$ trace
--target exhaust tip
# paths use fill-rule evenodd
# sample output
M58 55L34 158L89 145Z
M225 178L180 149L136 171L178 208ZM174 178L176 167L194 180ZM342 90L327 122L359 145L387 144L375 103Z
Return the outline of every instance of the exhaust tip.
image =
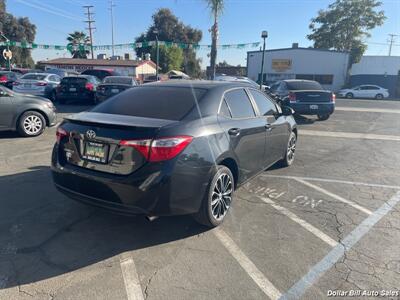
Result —
M159 216L146 216L146 219L151 222L159 218L157 217Z

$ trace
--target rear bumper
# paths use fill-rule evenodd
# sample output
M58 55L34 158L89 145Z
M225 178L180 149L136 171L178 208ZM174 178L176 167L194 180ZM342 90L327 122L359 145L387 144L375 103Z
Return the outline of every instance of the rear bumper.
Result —
M58 145L54 146L52 158L52 176L55 185L60 192L75 200L122 214L135 215L139 214L160 216L190 214L198 211L208 184L211 166L203 166L203 168L193 167L183 160L178 159L160 163L147 164L132 174L127 176L111 174L87 169L67 164L63 166L58 162Z
M335 108L335 104L333 103L290 103L289 106L294 110L296 114L309 115L314 115L331 114L334 112ZM310 108L314 105L317 105L318 107L317 109L313 108Z

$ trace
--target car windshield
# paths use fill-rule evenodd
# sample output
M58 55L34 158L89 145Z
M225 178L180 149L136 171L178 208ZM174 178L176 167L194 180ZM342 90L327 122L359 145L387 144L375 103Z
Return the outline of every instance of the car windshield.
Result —
M104 78L103 83L110 83L121 84L125 84L132 85L132 78L130 77L125 77L112 76Z
M206 91L207 90L196 88L194 89L186 88L145 86L133 89L118 95L94 108L93 112L135 116L141 117L162 119L171 120L180 120L199 102L200 102Z
M36 74L26 74L22 76L21 79L34 80L44 80L47 76L48 75Z
M286 82L288 90L323 90L323 88L318 82L310 81L288 81Z

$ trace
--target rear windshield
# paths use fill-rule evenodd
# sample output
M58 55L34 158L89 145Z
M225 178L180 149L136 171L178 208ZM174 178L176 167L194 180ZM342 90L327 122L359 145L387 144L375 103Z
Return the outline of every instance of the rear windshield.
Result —
M106 83L126 84L132 84L132 78L128 77L106 77L103 82Z
M311 81L294 81L292 82L286 82L288 90L323 90L322 86L317 82Z
M67 84L75 83L73 84L86 83L87 81L87 79L82 77L66 77L61 80L61 84L66 84L69 83Z
M35 74L26 74L22 76L21 79L38 80L43 80L45 79L47 75Z
M194 88L194 89L183 87L160 87L150 86L146 87L142 86L134 89L130 89L104 102L96 107L91 111L95 112L113 114L134 116L152 118L171 120L181 120L195 106L197 101L200 101L206 92L206 90Z

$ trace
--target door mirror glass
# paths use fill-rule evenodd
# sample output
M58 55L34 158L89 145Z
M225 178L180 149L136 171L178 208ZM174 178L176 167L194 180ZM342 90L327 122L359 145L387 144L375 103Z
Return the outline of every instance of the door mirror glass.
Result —
M285 116L289 116L294 114L294 110L291 108L287 106L283 106L281 107L282 111L282 115Z

